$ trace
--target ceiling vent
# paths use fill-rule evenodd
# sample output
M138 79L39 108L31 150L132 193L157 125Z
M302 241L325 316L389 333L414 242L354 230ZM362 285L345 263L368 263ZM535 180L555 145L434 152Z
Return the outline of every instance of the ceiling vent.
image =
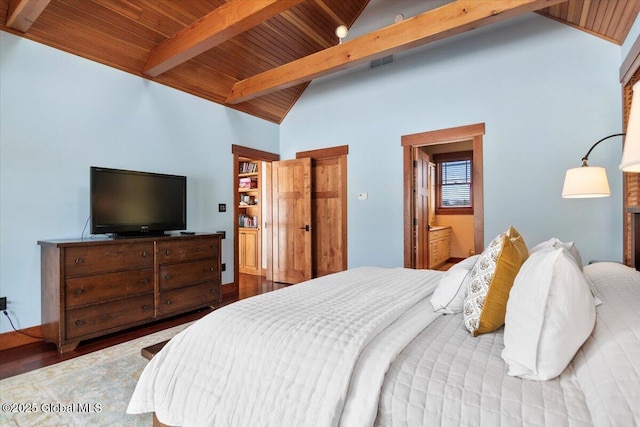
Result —
M374 68L391 63L392 63L394 59L393 55L389 55L382 58L374 60L370 62L370 69Z

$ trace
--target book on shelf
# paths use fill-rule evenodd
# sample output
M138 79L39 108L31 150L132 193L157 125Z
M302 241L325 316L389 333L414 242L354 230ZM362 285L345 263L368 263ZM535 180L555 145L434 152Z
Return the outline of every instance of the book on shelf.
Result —
M239 173L245 174L246 173L256 173L258 170L258 164L253 162L240 162Z
M239 227L248 228L258 228L258 218L255 216L250 216L242 214L240 215L239 216L238 221Z
M240 200L239 205L242 206L252 206L257 205L259 201L255 196L246 194L240 196Z
M243 178L239 178L239 183L238 188L241 190L256 189L258 186L257 178L253 177L241 177Z

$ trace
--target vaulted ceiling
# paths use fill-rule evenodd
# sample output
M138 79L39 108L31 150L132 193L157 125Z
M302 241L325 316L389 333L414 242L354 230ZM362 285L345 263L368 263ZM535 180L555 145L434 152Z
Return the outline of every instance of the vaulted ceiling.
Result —
M618 44L623 42L640 10L640 0L458 0L442 5L442 1L434 2L434 8L416 16L339 44L334 30L341 24L351 28L370 0L28 0L0 0L0 29L157 82L276 123L281 122L312 79L424 44L529 12L536 12Z

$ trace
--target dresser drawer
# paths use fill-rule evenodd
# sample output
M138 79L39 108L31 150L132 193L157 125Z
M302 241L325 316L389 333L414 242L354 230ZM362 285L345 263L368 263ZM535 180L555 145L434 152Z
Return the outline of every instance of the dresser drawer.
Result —
M217 259L206 260L180 263L160 266L159 271L159 282L161 290L183 287L207 281L219 284L219 270Z
M65 298L66 306L69 308L123 298L128 296L153 292L154 288L153 276L154 272L154 268L145 268L147 269L132 270L96 275L75 277L66 279L65 284Z
M114 301L106 303L67 311L65 316L66 324L66 339L69 340L100 332L113 332L117 330L132 326L134 323L152 319L154 315L154 298L153 294Z
M201 238L199 239L184 239L172 241L168 240L158 242L158 262L161 264L203 259L218 259L219 249L219 238Z
M195 309L209 305L213 306L217 306L220 300L220 285L213 283L207 283L183 288L160 292L158 304L158 316L163 317L172 313L183 312L191 309Z
M153 242L147 243L128 243L75 247L67 248L64 252L64 264L66 276L73 276L139 268L153 267Z

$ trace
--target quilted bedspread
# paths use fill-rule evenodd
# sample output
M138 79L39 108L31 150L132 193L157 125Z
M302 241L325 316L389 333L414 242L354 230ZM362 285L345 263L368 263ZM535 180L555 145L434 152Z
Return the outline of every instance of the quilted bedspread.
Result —
M427 309L411 309L431 294L441 276L442 272L362 267L335 274L241 301L214 311L175 337L152 359L143 372L128 407L129 414L155 411L159 420L165 424L187 426L338 426L350 389L357 400L356 381L350 382L361 355L372 353L375 360L378 353L365 351L378 335L388 336L399 345L385 352L381 368L374 363L364 370L380 372L380 380L373 380L381 386L384 373L396 354L421 330L439 316L432 314L425 316ZM350 419L375 419L377 397L365 405L351 405ZM415 331L409 333L389 333L389 329L399 319L402 331L409 327ZM362 386L369 387L371 379L367 373ZM361 414L361 407L370 407L371 414Z
M441 317L419 335L413 343L402 352L389 371L382 392L376 425L381 426L518 426L591 426L591 419L582 391L574 379L574 372L571 366L557 378L549 381L532 381L506 375L506 365L499 355L504 347L502 331L473 337L464 328L461 314Z
M640 426L640 274L633 269L624 267L615 263L597 263L585 267L585 273L591 280L597 295L602 302L597 308L597 321L592 334L575 356L573 362L577 380L582 389L595 426Z
M578 352L571 363L559 377L548 381L530 381L506 375L507 367L499 355L504 347L502 330L472 338L462 324L462 315L439 317L402 351L389 370L382 389L376 426L420 426L640 426L640 273L616 263L598 263L585 267L585 272L602 302L597 308L596 326L591 336Z
M594 331L559 378L547 381L532 381L506 375L507 367L500 355L504 347L502 330L472 338L463 325L462 316L434 314L428 298L443 273L433 271L363 267L332 275L239 302L213 312L177 336L146 366L129 405L128 413L155 411L160 421L170 425L195 426L273 426L284 427L321 426L361 427L448 426L631 426L640 424L640 273L616 263L597 263L583 269L601 303L598 307Z

